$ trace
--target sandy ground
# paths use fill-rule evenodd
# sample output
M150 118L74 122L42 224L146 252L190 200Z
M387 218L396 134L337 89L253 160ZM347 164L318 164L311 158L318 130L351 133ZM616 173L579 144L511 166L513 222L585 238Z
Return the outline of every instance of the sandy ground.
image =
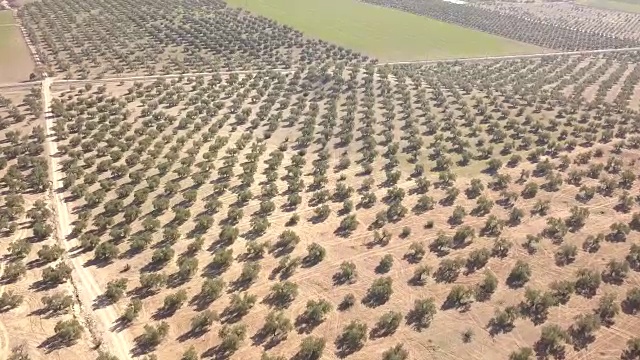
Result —
M414 358L480 358L489 351L496 359L504 358L517 347L534 344L540 334L540 328L527 319L518 320L513 332L491 337L485 329L496 308L520 303L524 289L511 289L503 283L516 261L523 258L531 265L533 276L528 286L544 290L553 280L572 278L581 267L603 268L609 259L622 259L637 234L633 232L625 244L605 243L597 254L580 252L573 264L562 267L555 265L554 256L557 246L544 239L535 254L528 254L521 246L526 234L535 233L544 228L548 217L568 217L572 206L586 206L591 212L588 224L578 232L567 234L564 241L579 247L588 233L607 232L611 219L629 221L631 214L613 211L618 196L606 197L598 195L586 205L582 205L574 199L579 188L566 184L557 192L540 191L534 200L519 198L514 205L528 213L520 226L504 228L501 235L515 243L506 259L491 259L487 266L501 281L497 291L490 302L472 304L469 311L439 310L430 328L419 333L403 323L394 336L369 340L363 350L348 357L355 359L369 359L371 354L378 354L397 342L403 342ZM384 254L391 254L396 261L388 275L394 280L394 293L389 302L381 307L369 308L361 304L346 312L331 312L324 323L314 330L312 334L327 338L326 358L335 358L333 341L351 319L362 319L372 328L381 313L394 308L407 313L416 299L433 296L438 305L442 304L453 284L472 286L482 279L482 271L461 276L452 284L430 282L424 287L410 286L408 282L418 264L411 264L402 258L413 241L429 244L440 230L452 235L457 228L446 224L454 206L438 206L424 214L409 213L402 220L384 227L393 234L391 244L382 247L371 245L372 232L366 229L382 206L380 202L371 209L359 209L356 216L361 225L346 240L333 234L341 219L337 214L342 204L329 202L333 214L320 225L310 222L313 207L307 205L311 194L304 191L302 203L296 211L302 219L294 229L302 239L292 256L304 256L306 245L318 241L327 251L326 259L316 266L298 269L289 280L298 283L300 294L284 313L293 319L301 313L309 299L325 299L336 306L345 294L354 293L358 299L363 297L372 281L379 276L374 269ZM185 305L173 315L162 320L170 323L169 336L156 351L160 357L176 358L192 344L200 352L206 352L219 343L216 333L222 325L216 323L209 332L198 338L184 339L190 320L201 309ZM567 357L575 359L596 356L605 359L617 358L626 341L636 329L631 315L619 314L614 327L603 328L597 333L596 341L585 350L575 352L567 346ZM88 270L102 289L111 278L122 277L129 279L129 290L138 285L138 273L148 266L154 250L153 246L138 255L103 266L90 266ZM587 299L574 294L568 304L550 309L547 324L555 323L567 328L573 321L574 316L595 307L600 296L609 291L617 293L620 300L627 289L638 281L637 273L631 273L623 286L603 285L595 298ZM240 321L248 326L248 338L258 332L271 308L261 302L275 281L269 275L279 261L268 254L262 262L260 276L247 291L258 296L258 304ZM157 314L166 295L183 288L190 298L197 294L203 279L198 276L187 283L144 298L142 313L129 330L132 336L141 334L144 325L161 321ZM462 191L455 203L470 211L475 205L475 200L465 198L463 191L474 177L486 183L491 178L481 173L482 162L468 167L455 170L460 175L455 185ZM284 138L295 139L301 127L288 128L282 125L268 140L251 192L259 195L264 161ZM331 278L345 259L353 261L358 268L359 278L355 285L333 286ZM240 275L246 240L239 239L231 246L236 261L220 276L229 284ZM278 210L268 217L271 226L259 240L275 241L290 216L286 211ZM338 175L346 176L345 183L357 189L362 181L356 165L339 172L329 171L327 189L334 190ZM292 356L304 335L292 331L285 340L270 351ZM465 257L474 249L493 246L494 238L479 236L469 246L454 251L446 258ZM244 133L252 131L246 126L235 128L225 124L217 136L229 136L228 144L220 152L228 150ZM265 347L247 339L232 359L256 358ZM142 208L142 216L132 224L132 234L141 229L140 221L151 209L150 202L175 175L170 173L162 178L160 188ZM260 199L252 199L244 208L245 215L238 225L241 234L250 228L249 217L259 207ZM208 185L199 189L197 201L189 207L193 218L204 210L204 199L210 194L212 186ZM545 217L527 215L537 199L551 201L551 209ZM224 219L227 209L237 196L228 191L217 198L223 202L223 208L214 217L216 223ZM405 175L412 167L402 157L403 175L397 186L408 192L415 183ZM121 85L110 83L105 90L110 96L123 97L132 83ZM487 217L466 216L464 223L479 232ZM379 185L385 178L384 172L376 172L371 176L377 181L374 190L380 200L387 190ZM215 243L219 229L217 225L205 235L205 249L210 249ZM129 118L136 127L141 108L136 100L126 106L133 113ZM555 117L557 108L538 113L526 111L542 122ZM222 313L229 303L228 293L208 307ZM162 108L170 115L182 116L191 107L182 105ZM534 166L527 163L505 170L516 180L523 169L531 170ZM429 252L420 263L436 268L442 259ZM73 102L80 94L78 88L54 95ZM311 183L312 157L309 150L304 171L306 184ZM197 255L201 269L211 262L211 249ZM475 335L471 344L463 344L460 333L470 328ZM189 240L184 238L174 245L176 256L186 250ZM177 264L173 260L160 271L171 275L177 270ZM400 119L393 133L394 141L403 141ZM496 205L491 213L504 219L509 211ZM444 189L431 189L428 194L437 200L444 197ZM402 202L410 210L419 196L412 194ZM405 225L412 230L409 239L400 239L398 235ZM84 203L81 199L67 204L73 214ZM626 164L639 156L633 150L624 151ZM158 217L162 224L170 223L173 215L169 211ZM286 152L279 175L284 175L283 167L291 162L292 152ZM608 146L599 146L606 152L602 158L591 162L603 162L612 155ZM457 115L460 106L454 103L450 89L446 96ZM355 142L346 149L356 160L358 147ZM343 150L333 150L331 164L336 164ZM189 221L180 229L185 238L193 225ZM277 210L287 199L281 195L274 198ZM484 194L494 200L499 198L499 192L485 190ZM96 97L96 84L89 92L82 90L82 96ZM512 183L509 189L519 193L525 185ZM587 165L575 165L563 172L564 176L574 169L586 169ZM168 86L190 88L194 83L176 83ZM181 189L189 188L192 183L188 178L181 181ZM433 229L422 228L429 219L436 223ZM131 271L119 273L125 263L131 265ZM77 257L87 261L91 260L92 252ZM153 92L151 83L144 83L146 93ZM583 183L596 186L597 181L586 178ZM277 181L281 193L287 184ZM428 173L429 180L435 181L436 173ZM534 178L535 183L544 184L544 178ZM580 148L571 153L572 157L586 149ZM379 159L375 165L381 167L385 160ZM172 203L178 203L181 197L178 193ZM249 146L238 157L243 160ZM163 130L164 136L172 132L171 128ZM282 115L285 120L290 113L287 109ZM232 179L231 186L238 184L238 179ZM474 96L485 96L480 92L474 91ZM160 232L153 237L160 242ZM219 160L215 162L217 168L223 163ZM357 203L358 194L351 198ZM376 132L383 128L376 124ZM127 251L124 243L120 251Z
M25 81L29 79L29 75L32 73L35 66L30 55L29 50L24 41L21 35L19 28L15 26L2 26L0 29L0 83L8 83Z
M130 345L128 345L129 340L125 337L126 332L115 332L110 329L119 316L111 305L101 309L90 311L91 306L97 297L103 293L93 277L78 257L71 257L70 260L73 267L79 294L83 307L94 316L98 318L99 333L104 335L106 344L102 345L109 351L121 359L130 359L129 353ZM69 251L75 246L66 240L71 231L69 213L63 194L56 190L62 187L57 154L58 152L56 142L51 140L53 122L50 117L51 113L50 109L52 96L50 91L51 81L46 78L43 82L43 96L45 107L45 115L49 120L47 124L47 137L51 164L50 168L54 191L54 199L56 211L58 218L58 235L62 238L67 251Z
M13 292L24 297L22 304L14 309L6 310L0 313L0 359L6 359L14 347L24 345L31 359L65 359L75 356L92 357L94 352L91 348L91 336L85 332L80 340L70 347L56 348L43 347L54 334L54 327L59 320L68 320L79 317L79 309L76 305L70 313L55 316L42 312L43 305L40 299L44 296L50 296L57 292L73 295L73 287L71 283L63 283L52 289L40 289L37 285L41 278L41 273L44 266L37 264L37 253L44 245L53 246L56 242L55 236L36 242L33 237L32 224L24 214L17 220L18 228L14 234L2 233L2 244L0 250L2 257L0 265L4 270L11 260L5 256L9 245L12 241L26 240L32 243L32 249L29 255L23 261L27 266L26 275L14 283L2 283L0 292ZM22 122L12 122L5 108L0 108L0 118L6 126L8 120L9 126L0 130L0 137L3 148L9 144L4 137L10 131L17 131L24 135L30 134L35 127L44 125L43 118L36 118L30 113L28 107L22 103L29 90L10 90L2 89L0 94L11 101L26 117ZM47 193L22 193L25 210L29 210L37 200L48 201ZM15 165L15 160L10 160L8 165ZM4 168L0 174L4 176L6 171ZM25 145L31 140L24 140Z

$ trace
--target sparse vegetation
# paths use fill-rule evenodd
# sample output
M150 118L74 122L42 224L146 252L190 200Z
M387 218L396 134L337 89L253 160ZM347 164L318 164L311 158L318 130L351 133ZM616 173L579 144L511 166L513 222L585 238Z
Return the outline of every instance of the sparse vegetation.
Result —
M102 336L134 340L130 350L136 357L189 359L235 357L313 359L375 353L387 360L403 359L424 350L403 337L421 330L461 342L447 351L461 359L485 344L484 328L512 359L589 355L591 347L635 357L638 343L601 336L606 326L623 334L640 307L640 296L632 281L640 266L636 149L640 147L637 87L640 75L636 51L464 62L389 65L218 2L148 3L143 13L139 4L53 0L26 5L18 12L48 72L56 75L46 123L39 87L20 99L12 92L0 97L0 138L4 139L0 161L0 229L5 240L0 309L5 327L22 339L19 316L38 317L48 337L33 354L48 351L61 358ZM561 49L627 45L622 24L613 37L603 37L583 21L588 31L579 34L561 24L553 37L547 30L559 22L524 22L503 34L518 14L475 3L454 8L466 25ZM455 5L419 4L408 0L383 1L382 6L408 5L405 11L443 15ZM77 319L78 300L110 327L99 336ZM530 331L529 321L540 334L538 341L526 333L517 345L504 339L515 330ZM497 309L477 326L462 319L484 309ZM590 311L581 314L558 311L577 302ZM112 81L111 76L135 73L154 76ZM63 186L49 181L50 163ZM472 19L471 13L492 14L495 18ZM49 161L44 145L58 150ZM541 32L525 36L519 33L533 29ZM65 76L78 82L62 83Z

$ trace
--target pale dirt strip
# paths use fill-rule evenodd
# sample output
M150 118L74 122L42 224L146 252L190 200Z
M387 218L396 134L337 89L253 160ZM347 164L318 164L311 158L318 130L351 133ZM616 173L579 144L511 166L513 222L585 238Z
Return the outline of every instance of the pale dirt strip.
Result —
M57 151L57 144L53 139L54 135L51 108L52 95L50 89L52 81L49 77L42 81L43 99L45 107L46 139L50 162L51 178L53 185L53 196L55 212L58 218L58 234L67 252L73 248L72 244L66 238L71 232L71 223L69 210L62 193L55 191L62 187L62 175L59 169L58 159L55 155ZM127 335L127 331L116 332L109 330L119 317L113 306L106 307L92 311L98 321L99 330L104 336L102 346L108 351L122 360L132 359L130 354L131 342ZM103 292L88 269L83 266L83 261L79 256L68 259L74 270L74 282L78 287L76 291L81 302L80 306L84 307L85 311L92 308L93 301Z
M6 360L8 356L10 351L9 346L9 338L8 333L2 321L0 321L0 360ZM4 260L0 264L0 274L3 274L4 270ZM4 285L0 285L0 295L2 295L4 291Z
M592 55L597 54L602 54L626 52L633 52L640 51L640 47L634 47L630 48L601 49L597 50L576 51L540 53L531 54L513 55L500 56L476 57L435 60L426 60L406 61L382 63L378 64L379 66L390 65L400 65L423 64L448 63L457 62L472 62L498 60L511 60L533 58L538 58L558 56Z

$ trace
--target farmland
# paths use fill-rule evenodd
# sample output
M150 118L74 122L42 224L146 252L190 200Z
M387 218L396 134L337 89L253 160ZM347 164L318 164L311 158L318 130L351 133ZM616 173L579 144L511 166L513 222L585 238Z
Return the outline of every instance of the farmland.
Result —
M455 359L638 359L640 355L640 179L640 51L630 50L387 64L379 54L408 59L406 30L422 24L441 39L481 36L477 32L426 19L441 4L388 0L380 7L359 3L341 3L344 13L328 10L333 2L298 5L284 1L233 3L252 12L227 6L221 1L52 0L27 3L16 11L45 68L42 81L0 85L0 254L0 359L12 360L82 357L90 360L225 359L295 360L344 359L364 360ZM635 15L559 3L475 3L456 8L462 23L559 50L619 48L637 42ZM436 49L415 56L470 56L471 44L435 45L426 33L414 33ZM493 36L475 39L491 49ZM521 15L529 19L520 27L510 27ZM485 21L476 14L499 14ZM398 33L378 31L396 26ZM399 7L412 15L383 7ZM555 38L545 30L558 28Z
M11 12L12 11L4 10L0 10L0 25L4 25L13 24L14 22L13 16Z
M243 8L262 16L270 18L299 30L307 35L350 48L384 61L396 61L491 56L543 52L542 48L525 44L438 21L379 7L370 6L354 0L343 1L339 0L322 1L308 0L299 1L287 0L268 1L254 0L230 0L229 4Z
M14 25L14 21L10 11L0 11L0 83L8 83L20 81L28 79L30 74L33 70L34 65L29 53L28 49L24 42L18 28Z
M237 3L270 18L251 17L237 9L225 8L223 2L192 2L180 7L174 2L151 2L145 5L144 22L134 21L117 10L129 9L133 4L122 0L116 7L99 0L91 0L74 22L62 22L75 8L74 1L55 1L29 4L22 12L25 25L44 62L49 64L49 72L68 78L93 78L131 74L166 74L178 72L203 72L270 68L285 69L302 60L307 63L328 60L330 53L343 52L335 58L356 59L358 52L384 60L403 60L514 54L540 52L544 49L413 15L353 2L340 2L345 11L336 16L334 9L339 2L292 1ZM232 38L237 25L260 29L257 33L242 41ZM222 35L214 38L199 33L198 27L206 24L221 29ZM266 48L257 53L250 51L249 47L260 43L266 36L271 36L271 48ZM297 12L281 24L292 26L295 30L272 23L273 19L283 21L283 9ZM99 17L88 9L100 9ZM169 11L173 16L171 21L165 21ZM180 16L183 10L188 10L189 16ZM121 35L115 39L109 35L116 32ZM364 12L365 16L353 16L359 12ZM136 13L137 6L128 12ZM168 35L161 37L155 33L163 33Z
M610 36L631 41L638 41L640 37L640 14L624 13L581 6L573 3L478 3L474 6L484 9L501 13L506 15L524 17L546 23L555 27L566 27L592 33L604 33Z
M588 29L593 27L600 28L602 18L581 14L580 18L590 25L577 27L572 25L572 21L554 21L557 17L572 16L571 12L561 13L554 13L550 16L533 17L529 16L527 11L518 10L517 7L556 7L555 4L523 4L517 3L512 6L510 2L497 3L496 9L490 2L485 5L481 2L479 6L472 4L459 5L440 0L428 1L406 0L364 0L365 3L401 10L469 28L552 49L570 51L632 47L638 44L638 40L618 36L614 33ZM616 25L627 28L623 33L640 31L633 23L618 22ZM557 7L572 6L572 4L559 3ZM505 8L516 8L515 11L504 11Z
M610 10L625 12L636 13L640 13L640 4L636 2L631 1L609 0L581 0L577 2L579 3L588 6Z
M73 344L58 343L54 336L57 323L80 318L78 306L74 306L72 286L66 281L70 275L63 270L62 257L63 251L54 235L55 219L48 199L49 181L44 128L40 121L42 114L42 103L40 86L26 90L3 91L0 97L0 129L4 156L0 163L4 197L2 203L0 224L3 240L1 248L3 253L2 274L0 286L0 309L2 313L0 327L1 351L6 356L13 347L15 353L32 353L32 359L42 359L55 350L58 356L71 356L90 352L91 338L85 334ZM43 274L56 268L61 278ZM34 349L41 349L36 357Z
M53 104L65 189L75 220L73 232L78 252L104 290L120 285L119 295L110 300L125 318L123 326L135 340L134 354L154 353L171 359L192 348L197 355L231 357L290 356L312 350L360 360L402 344L402 350L416 355L426 343L431 353L468 357L494 341L497 359L507 357L527 344L539 354L562 351L574 358L597 352L618 358L635 331L633 310L620 304L634 304L636 219L637 135L625 135L637 122L635 109L616 122L611 117L630 105L626 83L633 89L636 53L594 57L565 57L463 65L374 67L370 64L332 65L281 72L179 78L163 81L69 87L59 84ZM551 348L542 346L553 331L560 334ZM353 332L353 343L339 340ZM147 342L158 330L161 340ZM606 63L612 71L598 72ZM541 88L518 86L518 81Z
M333 57L348 60L358 59L360 55L352 51L321 41L304 38L301 33L264 18L252 17L236 9L227 8L222 1L201 2L197 1L188 1L183 4L172 1L148 1L134 4L123 0L108 3L100 0L86 1L64 1L36 2L28 4L21 10L24 25L49 73L72 79L95 78L133 74L148 75L193 72L210 72L236 70L257 70L267 68L286 69L297 63L323 62ZM215 36L201 31L203 27L218 29ZM252 34L243 38L236 37L236 33L241 33L253 28ZM63 20L76 11L75 21L69 22ZM139 13L140 17L130 17L126 13ZM100 16L96 15L91 9L100 9ZM118 9L130 9L124 13Z

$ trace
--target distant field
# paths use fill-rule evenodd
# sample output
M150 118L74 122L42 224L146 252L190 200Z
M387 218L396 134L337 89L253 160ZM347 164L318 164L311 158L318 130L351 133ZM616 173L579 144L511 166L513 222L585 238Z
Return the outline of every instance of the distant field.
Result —
M578 3L589 6L606 9L612 10L623 11L627 12L640 13L640 1L632 0L579 0Z
M34 64L18 28L18 27L6 25L13 23L12 18L7 18L3 11L0 15L0 83L6 83L22 81L28 79L30 74L34 68Z
M4 11L0 11L0 25L13 24L14 22L14 20L12 14L10 10L2 10Z
M436 59L521 54L543 52L541 48L415 15L403 12L360 3L354 0L226 0L230 5L244 8L254 13L265 16L300 30L309 36L318 38L353 49L385 61L395 61L425 59Z

